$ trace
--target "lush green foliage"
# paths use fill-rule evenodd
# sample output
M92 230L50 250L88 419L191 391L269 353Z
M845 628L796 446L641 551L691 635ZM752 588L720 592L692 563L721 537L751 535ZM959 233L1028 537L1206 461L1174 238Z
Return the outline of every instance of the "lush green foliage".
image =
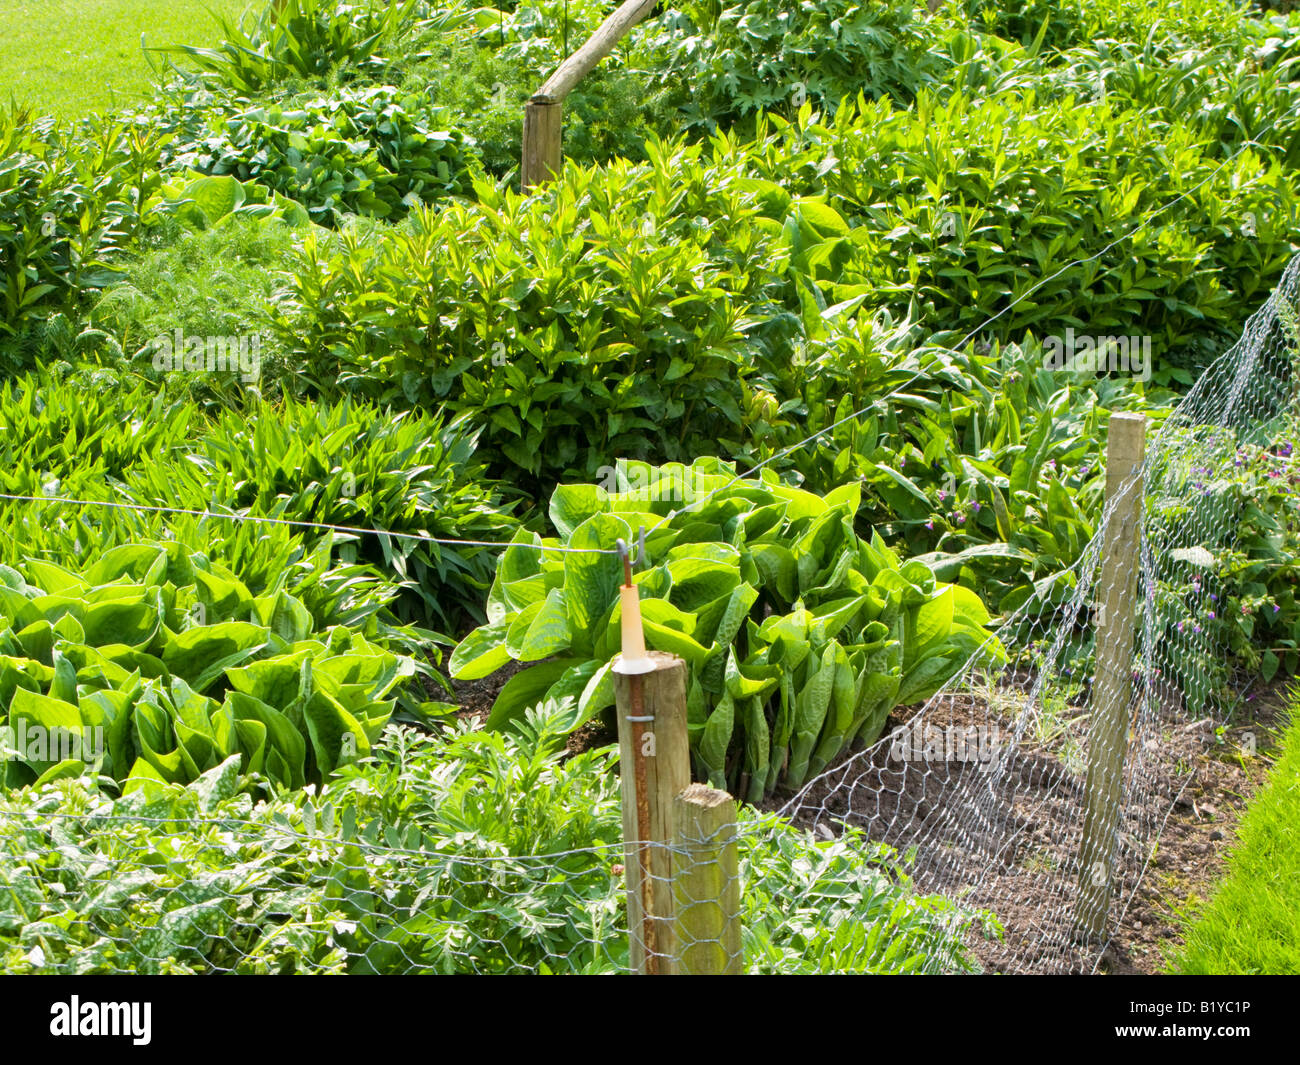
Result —
M1072 570L1093 534L1102 501L1102 471L1107 415L1139 404L1157 426L1164 412L1153 392L1082 369L1051 368L1038 344L1009 345L980 354L914 346L914 328L828 329L808 350L801 404L783 418L769 418L770 431L757 453L799 472L805 486L823 491L854 477L862 482L864 501L858 524L883 529L890 541L934 568L937 576L975 587L1003 614L1034 598L1044 608L1073 593L1078 575ZM784 457L783 449L816 428L827 430L817 441Z
M24 755L3 764L15 806L94 817L57 831L0 817L0 951L11 970L610 971L624 964L616 798L605 753L561 759L559 739L610 703L620 575L614 555L570 553L653 528L637 584L650 645L686 657L697 774L755 801L806 778L951 678L977 648L1000 660L986 611L1061 604L1098 517L1105 417L1118 409L1160 414L1265 296L1300 243L1300 31L1229 0L954 0L950 5L691 1L644 21L565 102L565 173L528 197L514 194L521 104L608 12L607 0L521 0L500 11L408 1L290 0L275 16L261 5L216 48L179 48L156 101L131 117L58 128L0 108L0 371L50 364L0 388L0 492L45 498L0 508L0 722L107 728L103 760ZM1189 709L1199 713L1239 663L1268 676L1300 666L1293 425L1277 423L1205 439L1189 429L1150 517L1172 579L1156 591L1157 670L1184 678ZM971 915L913 894L892 855L853 835L824 844L744 815L746 960L751 971L910 971L965 964L956 945ZM404 682L446 638L403 621L464 633L451 665L467 680L522 663L497 697L487 733L376 739L393 712L424 722L448 709ZM1149 339L1144 367L1066 368L1047 358L1064 335ZM167 362L165 347L257 336L257 372ZM1233 549L1206 549L1204 514L1232 525ZM763 476L732 483L732 463L765 465ZM500 558L476 542L515 539ZM1065 653L1088 655L1083 625Z
M587 477L615 457L680 459L723 448L742 431L738 379L751 371L761 313L772 314L779 236L747 223L754 209L733 168L702 164L698 148L650 146L653 162L641 167L618 162L599 170L570 170L546 196L526 197L478 184L479 202L416 211L410 226L383 232L371 241L348 233L334 241L309 240L294 268L292 305L284 305L274 330L282 345L296 353L315 386L368 396L384 403L432 405L470 414L483 427L482 450L494 470L521 469L543 478L537 496L565 474Z
M80 137L46 119L35 119L30 111L0 108L0 297L0 341L13 337L57 308L73 306L89 290L102 288L114 278L110 260L138 231L147 202L161 182L149 159L157 154L160 137L146 126L114 120L103 121ZM0 347L0 368L15 361L14 349L8 343Z
M466 638L450 657L453 677L485 677L511 660L535 664L512 677L495 701L488 724L499 727L541 698L567 703L574 728L614 701L610 661L620 645L622 570L617 555L569 552L548 557L545 546L607 549L645 525L648 568L636 577L648 647L683 657L689 666L689 726L697 764L713 783L758 801L780 783L796 788L853 741L873 742L894 705L921 702L939 689L976 653L995 661L1003 652L984 626L989 617L975 594L955 585L938 585L924 564L900 561L878 538L868 543L853 532L860 491L850 484L824 498L782 486L773 475L747 482L716 460L700 460L690 467L620 466L610 490L598 485L562 485L551 498L550 517L560 537L523 536L503 555L488 602L489 622Z
M287 0L250 9L241 20L220 19L222 41L217 47L177 46L165 50L183 55L209 80L243 93L261 92L288 80L323 77L337 70L351 76L368 71L382 71L387 61L379 54L383 48L394 46L414 31L426 6L421 0L361 0L357 3L340 3L335 0ZM454 27L469 16L442 15L438 24Z
M473 151L461 133L444 125L444 116L419 94L404 94L386 85L355 89L335 89L330 96L300 99L269 106L255 104L216 118L213 129L176 156L176 164L214 175L230 175L242 181L253 181L306 205L314 220L330 225L342 211L380 217L403 213L416 203L469 190L466 169Z
M50 361L68 358L71 353L116 369L124 382L140 374L153 377L153 344L159 337L219 337L260 337L258 380L248 383L240 373L218 369L200 374L170 374L155 381L169 395L188 394L196 404L211 407L238 407L246 396L295 392L296 368L270 330L271 315L283 283L283 266L304 233L274 218L257 218L257 210L233 210L215 223L192 231L185 223L197 209L207 217L224 209L200 195L184 196L191 183L176 188L179 199L171 200L155 231L158 243L125 265L121 278L96 301L78 334L72 321L52 319L45 341ZM204 178L204 182L235 180Z
M263 404L253 414L226 412L209 425L194 425L191 407L142 382L127 390L85 393L83 380L60 381L47 376L25 378L0 390L0 422L8 431L0 441L0 490L16 495L91 499L230 516L221 538L233 541L244 516L291 523L292 539L312 550L326 543L326 555L352 574L381 572L410 591L398 607L408 620L455 627L484 618L482 603L495 564L490 554L474 542L505 543L518 526L474 459L475 434L461 425L408 413L391 416L367 404L346 402L331 407L289 400L278 406ZM104 547L131 541L142 530L119 514L79 514L77 523L104 521L93 535ZM57 526L58 503L24 507L34 525ZM384 530L393 536L330 532L325 526ZM436 544L430 538L470 541L463 544ZM49 533L32 533L37 544L49 542ZM18 557L36 544L19 541Z
M460 425L410 414L391 415L365 404L344 402L330 407L287 400L281 407L261 406L252 419L231 412L221 416L193 448L171 463L142 465L126 482L132 499L157 506L177 505L192 509L220 509L302 523L385 530L392 537L343 533L333 537L337 557L344 562L366 562L398 579L413 592L405 612L414 620L454 626L483 616L482 602L493 572L493 556L473 542L499 543L508 540L517 526L474 460L475 436ZM303 529L309 543L321 539L321 529ZM468 541L464 545L435 543L425 537Z
M890 95L906 103L920 87L934 81L944 69L913 3L862 4L852 0L789 3L784 0L747 0L730 6L718 0L693 0L677 7L664 20L662 35L647 43L662 63L654 68L657 78L680 89L680 104L689 121L714 126L763 110L798 110L806 99L832 111L845 97Z
M231 574L175 545L146 544L115 547L82 574L43 560L0 569L0 701L6 725L29 736L4 763L7 786L81 773L88 768L129 789L140 778L186 783L235 754L243 771L287 788L323 780L340 765L365 756L394 710L389 694L415 665L367 640L356 627L321 630L307 608L280 586L257 598Z
M828 121L806 111L792 126L773 118L778 134L765 148L735 145L731 153L750 155L758 175L783 185L788 194L821 197L840 219L838 239L819 274L829 304L858 299L865 310L888 307L960 342L970 331L1018 341L1028 329L1043 337L1073 328L1080 333L1149 336L1156 359L1177 364L1203 362L1241 322L1240 307L1266 296L1295 248L1299 202L1281 161L1250 149L1226 165L1204 146L1203 134L1137 109L1116 112L1109 102L1043 102L1013 90L992 95L922 93L911 110L886 101L841 109ZM1117 239L1125 246L1122 257L1099 257ZM1139 230L1138 222L1159 209L1159 222Z
M125 797L109 801L82 781L63 780L0 798L0 963L8 972L613 972L626 965L625 891L615 868L623 856L617 786L604 751L562 759L556 752L561 737L538 716L522 734L462 733L438 743L391 731L377 763L352 766L318 796L302 791L261 802L238 793L238 764L226 761L186 788L147 781ZM947 963L967 966L960 940L975 917L941 898L917 896L891 851L853 838L827 844L770 816L746 825L740 848L750 914L745 955L751 972L791 972L844 963L855 972L932 972ZM548 855L565 853L562 878ZM795 903L797 920L773 920Z

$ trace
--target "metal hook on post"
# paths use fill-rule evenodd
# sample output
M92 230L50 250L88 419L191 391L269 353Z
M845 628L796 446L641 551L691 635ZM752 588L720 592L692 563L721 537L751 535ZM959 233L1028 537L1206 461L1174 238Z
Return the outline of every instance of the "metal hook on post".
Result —
M629 586L632 584L631 575L632 570L636 568L643 568L646 563L646 531L643 524L639 528L636 543L637 549L635 558L631 558L631 545L621 538L616 540L617 551L624 565L625 579L625 584Z

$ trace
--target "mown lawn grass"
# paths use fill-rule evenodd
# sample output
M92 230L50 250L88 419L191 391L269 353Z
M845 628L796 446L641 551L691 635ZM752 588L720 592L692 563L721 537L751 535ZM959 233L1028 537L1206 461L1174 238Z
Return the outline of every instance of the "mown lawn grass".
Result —
M1290 724L1283 738L1281 755L1266 784L1241 819L1226 876L1207 905L1189 927L1184 945L1173 957L1171 971L1190 974L1300 974L1300 690L1289 699Z
M42 113L70 120L140 99L148 93L152 81L149 63L141 49L141 34L149 46L215 43L222 36L214 14L234 19L249 6L250 0L9 0L3 11L4 30L0 35L0 102L7 104L10 96Z

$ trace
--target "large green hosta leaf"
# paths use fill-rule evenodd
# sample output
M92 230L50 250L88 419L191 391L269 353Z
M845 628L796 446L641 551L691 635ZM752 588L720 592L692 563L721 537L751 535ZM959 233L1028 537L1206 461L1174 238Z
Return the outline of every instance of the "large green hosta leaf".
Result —
M985 627L990 619L982 603L966 588L936 585L932 571L921 562L903 560L878 537L859 539L853 525L862 486L848 483L824 498L782 485L771 475L736 481L727 467L709 458L682 472L627 464L625 493L575 484L557 489L550 510L559 538L534 544L607 550L636 536L635 522L648 525L647 560L635 579L647 648L683 657L689 667L688 729L700 776L756 800L780 785L799 787L855 742L874 742L898 701L926 697L951 678L982 645L991 659L1001 653ZM616 555L564 553L562 565L527 556L522 545L504 553L488 607L492 622L466 636L450 657L452 674L465 680L483 676L511 660L536 663L507 682L488 721L497 728L543 701L570 708L565 722L574 728L614 701L609 664L621 641L621 566ZM675 481L713 494L669 517L649 518L641 487ZM562 569L563 587L551 582Z
M52 744L6 761L1 782L7 786L30 783L39 777L75 775L92 769L130 791L147 781L186 783L238 754L245 772L259 774L268 785L293 788L324 781L337 767L367 756L392 713L400 686L415 673L415 664L341 625L318 631L315 616L302 601L278 587L255 599L239 581L198 555L187 556L176 543L165 545L131 544L111 550L86 570L86 580L47 563L25 570L0 568L0 724L61 734L79 733L82 745L72 757ZM205 625L218 610L233 616Z

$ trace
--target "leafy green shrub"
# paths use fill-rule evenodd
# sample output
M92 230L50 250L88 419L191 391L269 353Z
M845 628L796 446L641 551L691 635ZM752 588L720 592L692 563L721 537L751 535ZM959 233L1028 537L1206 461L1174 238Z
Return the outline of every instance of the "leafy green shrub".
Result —
M663 19L663 35L651 43L662 65L655 71L665 84L680 83L683 110L694 123L727 125L756 111L797 111L807 99L824 110L833 111L844 98L889 96L906 104L921 86L934 83L947 71L912 0L899 0L886 4L861 4L853 0L793 3L788 0L748 0L731 6L711 0L691 0Z
M615 554L546 554L545 546L610 549L619 537L630 543L640 525L646 526L650 568L636 576L648 647L682 656L691 671L688 696L690 739L702 776L756 802L781 783L796 789L851 743L876 740L893 706L921 702L937 691L977 652L999 659L1003 650L984 627L989 618L977 596L963 587L937 584L926 565L901 560L878 539L859 540L853 525L860 497L858 485L847 485L824 498L784 486L766 471L760 480L736 480L732 468L703 458L689 468L621 464L615 492L596 485L562 485L551 498L550 517L560 536L546 540L525 532L502 557L488 603L488 621L457 646L448 665L455 678L485 677L511 660L533 664L510 679L495 701L488 723L497 728L540 699L566 702L574 728L614 701L610 661L619 646L621 564Z
M55 310L70 310L87 292L104 287L116 277L115 257L130 243L144 221L160 179L150 161L159 151L161 136L146 125L115 120L97 121L77 131L58 126L50 119L34 119L30 111L0 107L0 367L14 369L29 359L15 339Z
M366 755L393 711L393 687L413 673L414 665L344 626L321 631L306 606L280 588L257 598L231 574L174 544L118 546L81 574L46 561L29 561L20 570L0 566L0 701L7 726L29 737L4 764L6 786L82 773L87 767L128 788L142 778L184 783L238 754L242 771L290 788L324 780L336 767ZM64 743L69 733L84 741L95 728L88 743Z
M151 505L225 511L297 522L386 530L392 537L341 533L331 538L339 562L363 562L391 575L413 594L401 611L419 622L458 626L483 619L482 604L495 567L492 553L474 542L507 542L519 526L473 459L477 433L466 428L464 418L449 424L411 412L393 415L367 404L345 401L332 405L286 400L281 406L222 414L194 445L168 463L142 464L126 479L125 492L133 500ZM297 530L309 544L322 539L319 529ZM439 544L418 538L424 536L467 541L463 544Z
M402 214L417 203L468 191L473 148L461 132L445 125L445 113L433 107L422 93L403 93L387 85L351 89L335 89L328 95L265 105L259 103L215 119L214 127L176 156L174 165L213 175L229 175L263 185L306 206L313 219L329 225L344 211L383 218Z
M476 13L454 9L431 12L424 0L361 0L355 4L336 0L287 0L257 6L237 23L219 18L223 40L215 49L184 45L161 50L185 56L205 80L248 95L262 92L288 80L324 78L334 72L353 77L366 72L381 72L387 64L380 49L396 47L422 24L449 29L472 22Z
M780 307L781 234L753 224L756 200L734 165L701 164L698 148L650 143L648 165L615 162L601 169L566 168L561 179L538 196L526 197L478 184L479 203L453 203L438 211L418 209L406 228L386 230L369 241L348 232L336 240L309 240L294 266L292 301L283 302L274 329L281 344L297 353L305 375L317 389L365 395L383 404L433 406L471 415L483 429L480 452L497 475L520 469L541 478L535 499L565 474L587 477L616 457L681 459L734 446L742 421L740 379L755 371L764 356L762 334Z
M933 333L951 330L958 341L972 330L984 330L1000 341L1017 340L1027 332L1063 335L1066 327L1089 333L1149 336L1156 358L1179 365L1198 364L1239 328L1247 309L1271 289L1298 243L1300 202L1282 164L1266 151L1244 151L1226 166L1207 152L1200 133L1180 124L1164 124L1142 110L1114 112L1108 103L1065 100L1044 104L1016 93L942 98L924 90L911 110L901 111L888 101L843 108L827 121L806 111L793 125L772 117L780 139L764 148L728 144L729 154L750 156L763 177L783 186L786 194L823 200L824 259L838 266L819 277L828 303L859 300L865 310L908 308L909 317ZM1119 241L1124 254L1100 254ZM1255 236L1241 239L1249 216Z
M442 742L391 730L372 763L349 766L317 796L301 790L256 803L238 788L238 762L225 762L185 788L147 780L122 798L107 800L81 780L62 780L0 796L0 963L7 972L478 973L614 973L627 968L625 889L612 867L623 860L618 793L607 750L568 757L544 717L534 717L519 736L469 731ZM828 844L773 817L745 814L740 840L749 971L914 972L968 966L961 939L978 918L941 898L916 896L903 867L888 849L851 837Z

